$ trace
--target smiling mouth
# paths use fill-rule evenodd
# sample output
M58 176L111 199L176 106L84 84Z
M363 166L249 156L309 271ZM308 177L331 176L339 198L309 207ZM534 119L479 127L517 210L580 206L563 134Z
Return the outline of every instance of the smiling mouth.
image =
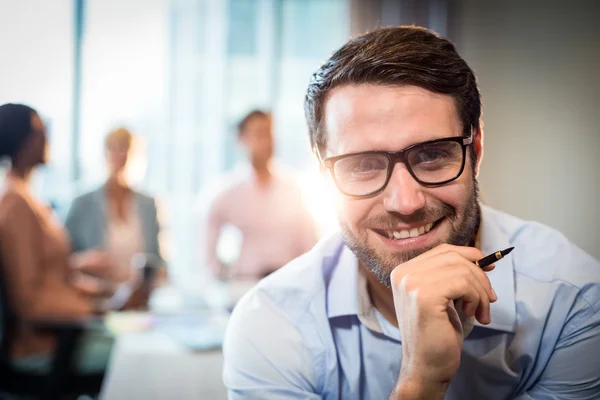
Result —
M373 229L373 231L382 236L388 239L395 240L400 240L410 238L414 238L426 234L439 225L439 223L445 218L441 218L436 221L432 223L425 224L421 226L413 228L409 230L395 230Z

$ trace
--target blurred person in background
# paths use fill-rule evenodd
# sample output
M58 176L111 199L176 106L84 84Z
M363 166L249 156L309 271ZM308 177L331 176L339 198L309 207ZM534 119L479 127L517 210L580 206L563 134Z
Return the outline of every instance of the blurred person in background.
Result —
M204 262L216 276L222 279L229 277L236 280L257 280L280 268L291 260L309 250L317 242L317 232L315 224L304 203L301 192L295 181L294 175L273 163L274 143L271 113L255 109L245 116L238 125L238 139L247 156L249 164L238 168L220 181L221 185L217 193L211 194L212 199L201 227L205 234L204 253ZM229 272L225 269L217 255L217 248L222 228L227 225L232 225L238 228L243 237L240 254Z
M154 199L131 188L128 182L127 173L135 141L134 135L127 129L121 127L109 132L105 139L105 152L108 170L108 179L100 188L75 198L69 210L65 224L70 236L73 248L77 251L89 249L103 249L115 259L118 265L120 283L115 294L108 302L107 306L112 309L133 309L146 308L151 290L166 281L166 269L161 253L159 241L160 228L157 213L157 207Z
M72 255L67 233L53 216L49 207L35 198L30 191L29 178L35 168L46 163L47 151L47 136L45 126L36 111L27 106L18 104L0 105L0 158L10 160L10 168L5 179L0 197L0 273L9 306L15 314L19 325L14 327L15 337L11 354L15 367L34 372L42 373L50 369L49 361L56 344L54 334L33 329L28 320L59 320L78 319L90 316L99 311L103 301L114 293L117 277L115 265L109 256L96 250L92 250ZM86 331L76 367L80 372L100 372L106 367L113 339L102 327Z

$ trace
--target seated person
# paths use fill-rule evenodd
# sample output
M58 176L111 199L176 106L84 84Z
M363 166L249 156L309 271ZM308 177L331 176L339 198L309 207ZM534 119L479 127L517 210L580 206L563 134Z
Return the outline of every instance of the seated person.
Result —
M108 167L108 178L104 185L94 191L81 195L74 200L68 213L65 224L70 236L73 248L77 251L96 248L102 249L115 259L118 267L120 284L115 295L108 301L108 307L114 309L131 309L146 308L151 288L166 281L166 271L159 244L159 236L160 230L155 199L136 191L129 186L126 175L135 138L129 131L123 128L119 128L110 132L105 139L105 150ZM149 279L145 279L140 263L156 269L154 276Z
M0 198L0 269L7 296L16 315L17 323L11 356L16 367L39 373L47 372L50 367L50 355L56 347L56 339L53 334L34 329L28 320L65 320L86 318L99 311L98 305L113 293L116 280L114 264L104 253L94 250L72 256L67 233L53 217L48 207L39 202L30 192L29 177L34 168L46 162L47 148L46 128L36 111L24 105L14 104L0 105L0 157L10 159L10 169L4 182ZM77 371L82 373L99 372L105 369L114 340L101 326L86 331L76 364Z
M238 125L238 138L247 155L250 165L239 168L220 181L224 182L213 197L209 207L203 218L201 230L205 236L203 246L205 252L203 261L217 277L222 278L257 280L286 264L286 263L310 249L317 241L317 232L313 219L306 209L300 190L289 173L275 166L272 159L274 144L271 115L258 109L247 114ZM232 225L238 228L243 236L243 241L239 257L229 271L225 271L217 256L217 246L222 228L227 225Z
M410 26L382 28L351 40L331 56L313 76L306 95L305 108L312 147L337 188L338 216L341 232L321 242L314 249L265 279L239 302L229 321L224 346L224 380L231 399L384 399L467 400L490 399L600 399L600 264L554 229L514 217L479 203L477 176L483 152L480 96L474 73L450 42L425 29ZM484 271L474 263L483 257L513 247L513 252Z

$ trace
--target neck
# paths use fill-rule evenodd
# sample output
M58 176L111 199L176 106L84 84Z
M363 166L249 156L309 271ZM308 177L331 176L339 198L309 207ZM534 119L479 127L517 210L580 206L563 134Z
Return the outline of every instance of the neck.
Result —
M15 165L13 165L10 169L8 174L24 181L29 182L30 177L33 170L33 168L31 167L22 167Z
M124 174L119 173L110 175L107 181L107 186L114 188L128 188L128 186L126 180L123 175Z
M106 183L106 187L109 194L116 195L123 194L129 192L129 188L125 179L122 174L116 174L110 176Z
M367 282L367 287L370 298L373 305L382 315L387 320L393 325L397 327L398 323L394 303L392 290L381 283L377 278L369 269L369 268L360 263L359 268L363 268L366 272Z
M270 180L272 176L270 168L268 163L261 164L257 164L253 163L252 165L256 175L257 179L260 183L268 183Z

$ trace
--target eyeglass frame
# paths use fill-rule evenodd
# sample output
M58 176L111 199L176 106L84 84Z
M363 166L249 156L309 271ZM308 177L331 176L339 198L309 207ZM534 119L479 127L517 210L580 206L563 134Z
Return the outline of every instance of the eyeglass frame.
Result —
M314 146L314 151L322 166L328 169L337 188L341 193L349 197L360 198L368 197L377 195L383 191L388 185L392 175L396 164L400 161L406 168L415 181L424 186L429 187L440 186L458 179L464 171L466 160L466 148L473 143L473 130L469 137L460 136L441 138L414 144L400 151L395 152L379 151L368 151L352 153L329 157L322 159L317 143ZM417 177L412 168L407 161L406 154L411 150L419 146L438 143L439 142L456 142L461 145L463 154L461 167L457 174L452 178L441 182L431 183L427 183L422 181ZM353 156L365 154L378 154L386 156L389 162L388 165L386 179L381 188L372 192L366 194L356 195L348 193L341 188L334 171L334 164L339 160Z

